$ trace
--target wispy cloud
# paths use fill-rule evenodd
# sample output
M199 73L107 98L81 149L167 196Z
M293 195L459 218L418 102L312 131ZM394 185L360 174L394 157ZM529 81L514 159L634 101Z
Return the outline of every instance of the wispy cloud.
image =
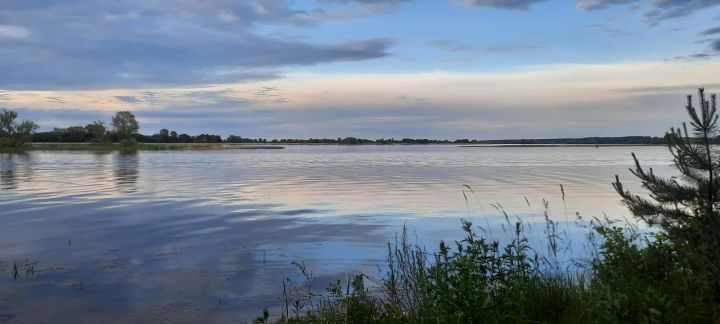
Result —
M616 5L639 4L648 4L650 8L646 11L644 15L649 25L657 25L665 20L687 16L696 12L716 6L720 4L718 0L578 0L577 5L578 9L588 11L603 9Z
M475 46L449 40L435 40L428 42L428 45L437 49L450 52L472 52L470 51L489 53L514 53L542 50L547 47L547 43L543 42L538 43L526 44L497 45L491 46Z
M469 6L484 7L493 7L507 9L516 9L525 10L529 9L532 5L543 2L548 0L462 0L464 4Z
M428 41L428 45L437 49L454 52L473 50L475 48L472 46L453 41L449 40L434 40L429 42Z
M0 40L4 39L22 39L29 38L32 34L29 30L25 28L20 26L8 25L0 25Z
M720 34L720 27L717 27L713 28L707 29L702 32L701 31L701 35L707 36L710 35Z
M63 104L67 102L62 98L57 96L56 96L48 96L50 97L45 97L46 101L50 103L54 103Z
M577 9L588 11L593 10L603 9L613 5L622 5L626 4L635 3L640 0L577 0Z
M587 26L590 30L601 32L611 36L612 37L623 37L628 36L632 34L631 32L626 30L614 28L611 27L606 24L592 24Z
M518 53L525 52L543 50L548 46L544 43L536 43L538 44L520 45L512 45L494 46L481 48L480 50L484 52L491 53Z
M699 11L720 5L720 1L714 0L653 0L652 3L655 7L644 15L651 25L656 25L664 20L669 19L687 16Z
M125 96L115 96L115 98L125 103L134 104L142 102L138 97L132 96L127 96L123 95Z
M720 39L716 39L711 42L709 46L711 50L715 51L716 52L720 52Z

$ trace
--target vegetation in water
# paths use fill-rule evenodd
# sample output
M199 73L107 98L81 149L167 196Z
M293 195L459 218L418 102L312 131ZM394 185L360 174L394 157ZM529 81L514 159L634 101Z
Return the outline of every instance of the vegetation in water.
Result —
M18 116L16 112L4 109L0 110L0 147L22 147L29 141L32 134L38 127L34 122L27 120L18 123L16 120Z
M592 229L588 237L588 244L595 253L589 259L573 268L560 268L557 262L560 236L555 223L546 215L547 253L541 253L531 248L521 220L514 223L505 218L514 230L512 241L504 243L488 239L483 228L480 235L470 222L463 222L464 238L451 244L441 242L436 250L430 251L409 242L406 229L394 244L389 244L384 274L376 278L360 273L344 282L331 283L323 295L311 288L314 277L305 264L297 264L305 279L301 284L286 281L281 313L273 315L278 322L345 323L381 322L398 323L648 323L706 323L720 321L720 222L718 204L720 158L716 155L710 142L718 133L715 95L708 100L701 88L698 108L693 107L692 97L688 97L687 110L691 118L690 131L686 125L670 131L666 137L680 178L663 178L644 168L635 155L636 167L632 171L650 193L645 197L628 192L617 177L613 185L635 217L657 232L642 231L633 226L618 227L608 220L593 219L589 223ZM272 314L265 310L255 323L268 323Z

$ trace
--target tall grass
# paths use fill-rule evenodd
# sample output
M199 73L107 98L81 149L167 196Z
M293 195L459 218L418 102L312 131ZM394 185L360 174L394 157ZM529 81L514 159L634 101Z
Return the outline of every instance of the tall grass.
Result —
M313 290L314 276L306 264L295 263L306 280L296 283L286 279L282 314L265 313L256 319L256 323L268 323L272 315L281 323L363 323L367 322L420 323L657 323L706 323L718 320L718 308L705 274L693 273L687 265L692 256L679 254L661 234L644 231L628 222L621 227L614 220L594 218L582 223L588 227L585 242L571 242L566 230L550 218L547 200L543 202L545 247L530 243L528 231L531 227L519 218L512 219L499 203L493 206L505 217L504 230L509 238L503 241L491 238L490 228L476 227L469 221L462 221L464 237L452 243L440 242L435 250L429 250L412 242L405 226L394 242L388 243L386 263L382 275L372 277L362 273L330 284L324 294ZM569 260L564 250L579 243L587 248L587 257Z

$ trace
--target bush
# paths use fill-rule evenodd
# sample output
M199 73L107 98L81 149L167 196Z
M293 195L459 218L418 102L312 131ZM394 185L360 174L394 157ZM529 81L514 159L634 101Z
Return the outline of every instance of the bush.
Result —
M27 120L17 123L16 120L18 114L14 111L3 109L0 112L0 147L22 147L30 140L33 133L38 127L34 122Z

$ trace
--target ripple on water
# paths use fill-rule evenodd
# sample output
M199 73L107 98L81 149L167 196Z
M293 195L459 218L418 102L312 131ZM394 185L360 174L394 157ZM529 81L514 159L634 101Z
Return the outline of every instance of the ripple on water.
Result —
M632 166L631 150L659 174L668 174L670 158L663 147L539 148L466 148L430 145L426 146L289 146L283 150L268 150L143 152L136 154L68 152L33 152L26 154L0 154L0 222L4 231L0 238L0 270L13 262L38 262L38 274L17 281L0 275L0 291L15 292L0 304L0 318L31 322L122 322L243 321L257 316L262 308L274 305L285 277L297 275L290 261L304 261L317 273L319 289L331 280L359 270L374 274L384 258L386 245L406 223L423 245L460 237L459 218L467 218L486 225L491 234L501 236L504 219L490 204L498 201L512 216L519 213L530 223L543 212L542 199L550 200L551 216L560 221L573 218L575 214L621 216L626 214L609 184L617 173L629 180L627 168ZM634 180L625 184L632 190L639 190ZM559 184L565 188L565 201L561 195Z

